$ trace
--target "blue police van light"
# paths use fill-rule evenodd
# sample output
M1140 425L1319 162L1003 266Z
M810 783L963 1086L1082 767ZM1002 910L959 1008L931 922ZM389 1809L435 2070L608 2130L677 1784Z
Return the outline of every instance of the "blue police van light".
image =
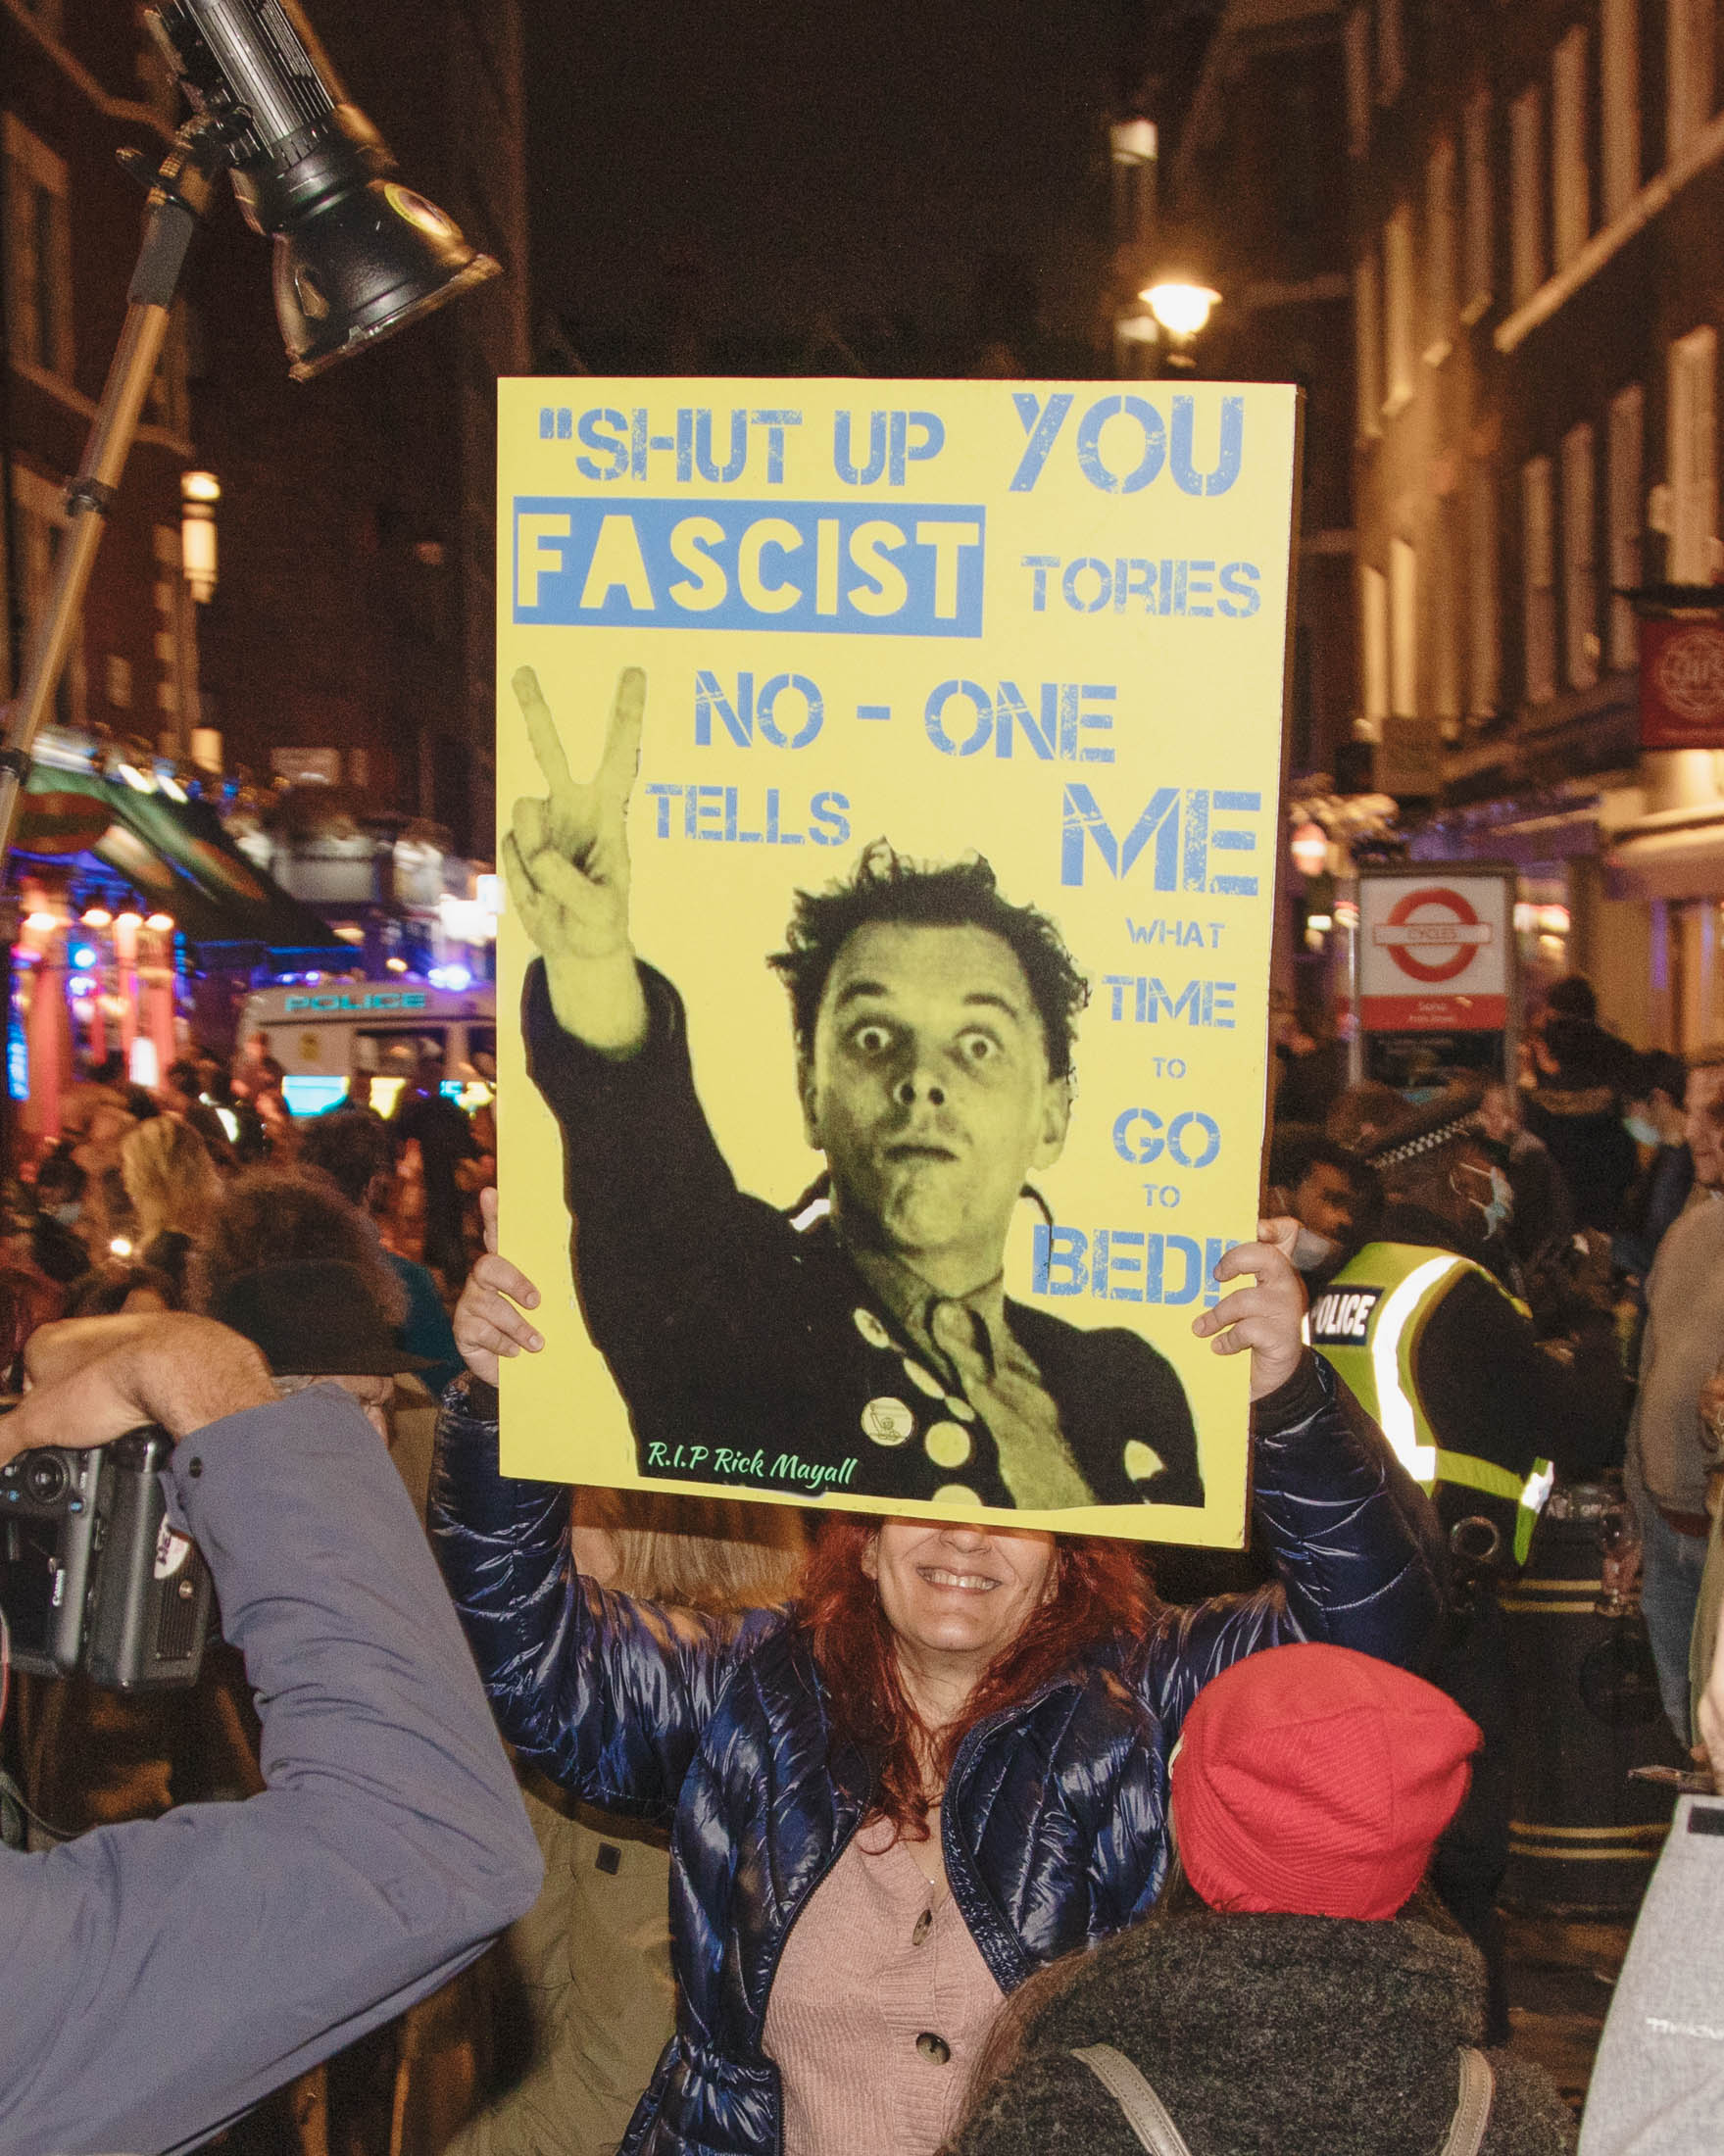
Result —
M97 962L97 953L91 945L81 944L74 947L71 954L73 965L76 968L86 970L94 967Z
M465 965L457 963L432 966L427 977L431 986L447 992L458 993L464 992L470 986L472 977L469 969Z
M27 1045L21 1014L15 1002L10 1008L6 1039L6 1067L8 1096L14 1102L29 1100L29 1062Z
M338 1105L347 1098L350 1083L346 1077L321 1074L288 1074L282 1081L283 1099L290 1114L297 1118L315 1117Z

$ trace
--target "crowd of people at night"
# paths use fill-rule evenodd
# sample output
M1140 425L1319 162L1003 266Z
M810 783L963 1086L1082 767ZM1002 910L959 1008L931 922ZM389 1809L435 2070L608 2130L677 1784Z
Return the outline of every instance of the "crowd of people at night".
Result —
M1270 1201L1301 1220L1300 1265L1314 1298L1375 1248L1451 1251L1473 1269L1444 1276L1417 1321L1416 1407L1441 1451L1484 1458L1519 1480L1543 1460L1570 1482L1621 1475L1632 1507L1646 1618L1663 1705L1676 1740L1687 1749L1709 1668L1724 1568L1715 1521L1724 1448L1717 1412L1724 1401L1724 1275L1717 1196L1724 1183L1724 1046L1681 1057L1661 1049L1639 1052L1600 1023L1592 984L1573 974L1550 985L1522 1042L1518 1083L1448 1072L1403 1092L1368 1082L1349 1086L1333 1052L1299 1030L1281 1050L1269 1166ZM1491 1505L1489 1484L1447 1478L1468 1509ZM1518 1515L1512 1502L1496 1514L1510 1544Z
M462 1112L428 1064L385 1118L360 1102L295 1122L264 1042L176 1063L153 1092L94 1071L8 1192L0 1321L23 1404L1 1429L8 1447L101 1440L147 1417L177 1437L172 1504L210 1555L224 1625L192 1690L140 1697L16 1676L7 1712L1 1938L0 2144L22 2154L191 2146L212 2132L238 2156L1014 2156L1018 2149L1542 2154L1573 2147L1576 2122L1541 2069L1510 2048L1501 1917L1511 1700L1498 1592L1522 1565L1550 1479L1626 1484L1650 1637L1673 1740L1724 1778L1724 1668L1713 1671L1724 1565L1715 1510L1724 1403L1724 1057L1638 1054L1600 1025L1584 980L1555 983L1527 1038L1521 1083L1355 1084L1312 1043L1283 1047L1260 1237L1228 1261L1240 1285L1200 1326L1251 1364L1253 1547L1208 1569L1150 1544L511 1480L498 1468L498 1361L538 1349L541 1294L499 1247L491 1111ZM1724 2101L1708 2042L1718 1843L1704 1793L1686 1796L1619 1986L1580 2141L1585 2154L1714 2146ZM188 2021L137 2011L137 1983L193 1995L213 2052L180 2057ZM1357 1309L1411 1282L1420 1299L1389 1361ZM1398 1415L1439 1463L1428 1498L1382 1433ZM18 1956L56 1953L63 1975L25 1985ZM42 1942L78 1936L100 1967Z

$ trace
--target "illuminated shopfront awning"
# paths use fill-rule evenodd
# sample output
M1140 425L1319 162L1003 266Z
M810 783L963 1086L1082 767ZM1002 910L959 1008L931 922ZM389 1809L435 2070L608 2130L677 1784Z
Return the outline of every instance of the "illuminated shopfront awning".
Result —
M26 782L17 853L74 871L80 861L123 879L151 908L168 912L205 964L348 965L353 953L317 914L283 891L230 843L211 804L194 800L176 802L161 790L146 791L86 771L35 764Z
M1618 828L1604 858L1606 892L1613 899L1647 901L1724 899L1724 803L1717 806L1665 810Z

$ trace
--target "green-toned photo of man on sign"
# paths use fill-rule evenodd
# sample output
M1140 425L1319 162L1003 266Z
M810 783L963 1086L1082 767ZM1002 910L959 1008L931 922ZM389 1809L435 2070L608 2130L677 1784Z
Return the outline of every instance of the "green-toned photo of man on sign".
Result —
M502 850L514 906L542 961L529 970L524 1020L529 1069L561 1127L576 1286L587 1326L628 1406L642 1478L841 1490L855 1495L1038 1511L1148 1502L1202 1507L1204 1487L1192 1415L1178 1374L1137 1331L1082 1328L1005 1297L1005 1250L1014 1210L1063 1150L1073 1106L1072 1048L1088 989L1052 918L1005 897L979 855L932 865L904 858L883 838L863 847L839 881L794 894L784 947L767 960L785 983L804 1133L827 1171L788 1211L738 1191L697 1098L682 998L631 943L626 811L639 761L648 683L638 667L623 671L595 776L577 782L532 668L513 681L549 792L517 802ZM771 1090L783 1051L762 1044L761 1085Z

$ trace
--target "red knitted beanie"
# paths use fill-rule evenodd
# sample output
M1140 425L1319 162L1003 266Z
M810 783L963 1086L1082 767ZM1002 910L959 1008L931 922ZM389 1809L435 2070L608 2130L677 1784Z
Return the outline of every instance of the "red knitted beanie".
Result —
M1171 1774L1171 1810L1178 1850L1187 1877L1207 1903L1219 1910L1384 1919L1394 1916L1418 1886L1436 1840L1459 1808L1469 1784L1468 1758L1483 1741L1477 1726L1441 1690L1386 1662L1347 1648L1315 1643L1277 1647L1238 1661L1204 1688L1185 1720Z

